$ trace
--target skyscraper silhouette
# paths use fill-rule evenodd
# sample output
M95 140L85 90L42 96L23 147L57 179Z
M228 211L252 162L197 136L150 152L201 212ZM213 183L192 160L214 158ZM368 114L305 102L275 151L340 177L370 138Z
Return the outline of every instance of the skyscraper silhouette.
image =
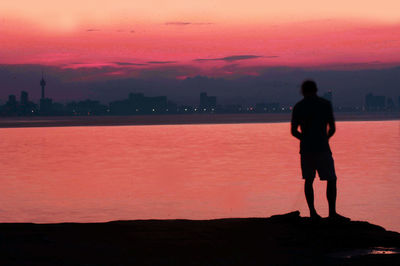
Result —
M216 96L208 96L206 92L202 92L201 94L200 92L200 107L199 105L200 110L207 111L214 111L215 107L216 109L217 101Z
M53 104L51 99L45 97L45 90L46 82L44 78L43 71L42 73L42 78L40 82L41 90L40 109L40 113L43 115L47 115L51 114Z
M41 90L41 99L45 99L45 91L46 81L44 79L43 70L42 72L42 78L40 82Z

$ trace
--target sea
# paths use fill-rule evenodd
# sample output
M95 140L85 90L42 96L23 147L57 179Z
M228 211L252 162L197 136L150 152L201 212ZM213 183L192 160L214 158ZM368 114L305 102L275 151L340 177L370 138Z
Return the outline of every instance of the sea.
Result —
M299 210L302 216L309 216L304 194L300 166L299 141L291 136L289 122L273 123L158 125L6 128L0 128L0 222L20 222L49 223L72 222L101 222L115 220L154 219L212 219L236 217L267 217ZM337 122L337 131L330 141L338 179L337 209L339 213L355 220L361 220L380 225L389 230L400 231L400 120L387 121L359 121ZM323 216L328 216L328 206L325 194L326 182L317 178L314 183L316 209Z

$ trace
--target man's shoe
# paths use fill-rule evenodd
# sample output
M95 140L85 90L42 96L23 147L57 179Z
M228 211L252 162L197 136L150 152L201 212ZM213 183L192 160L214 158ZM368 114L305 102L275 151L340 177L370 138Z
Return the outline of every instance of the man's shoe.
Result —
M319 221L323 218L321 216L316 213L314 215L313 213L310 217L312 221Z
M337 214L332 215L329 215L328 219L331 221L336 222L349 222L351 219L347 217L340 215L336 213Z

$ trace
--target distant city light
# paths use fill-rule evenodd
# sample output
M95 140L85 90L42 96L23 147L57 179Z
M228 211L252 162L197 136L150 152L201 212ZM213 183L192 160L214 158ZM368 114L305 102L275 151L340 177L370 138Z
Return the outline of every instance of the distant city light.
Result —
M18 102L15 95L9 95L9 99L5 105L0 105L0 116L36 114L53 115L85 115L90 116L97 115L128 114L133 115L135 111L137 114L164 113L172 114L179 113L196 113L200 112L213 113L236 113L241 112L258 113L263 111L264 113L283 112L287 112L293 110L293 106L286 106L279 103L271 103L261 102L253 106L244 107L239 104L222 106L217 104L217 96L209 96L205 93L200 93L200 105L194 106L186 105L182 105L178 107L176 103L168 101L166 96L148 97L144 96L143 93L130 93L128 99L121 101L111 102L108 106L99 103L99 101L88 100L68 103L64 105L60 103L55 103L49 98L41 97L39 106L29 100L27 92L21 91L21 103ZM388 98L382 95L375 95L368 93L365 97L365 105L359 106L333 106L336 111L356 112L365 111L392 111L398 109L392 98ZM331 98L333 92L329 91L325 97ZM172 109L166 108L171 105ZM399 107L400 105L400 96L399 98Z

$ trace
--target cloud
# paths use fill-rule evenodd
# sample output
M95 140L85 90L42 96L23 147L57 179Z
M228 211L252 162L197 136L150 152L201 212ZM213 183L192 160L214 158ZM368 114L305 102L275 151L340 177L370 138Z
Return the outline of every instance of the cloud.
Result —
M177 63L177 61L149 61L146 63L153 64L164 64Z
M88 69L93 68L102 69L100 68L112 67L111 63L69 63L71 64L66 64L62 65L61 69L77 69L86 68Z
M165 25L181 26L184 26L189 25L192 23L188 22L166 22Z
M224 57L218 58L200 59L195 59L194 61L202 62L205 61L221 61L232 62L242 60L252 59L261 58L275 58L279 56L267 56L249 55L233 55L231 56Z
M176 21L174 22L168 22L164 23L165 25L170 26L179 26L196 25L210 25L214 23L210 23L188 22L180 21Z
M130 33L135 33L135 31L134 30L130 30Z
M86 30L88 32L93 32L100 31L100 29L91 28Z
M122 62L111 62L114 64L121 66L141 66L148 65L143 63L138 63Z

